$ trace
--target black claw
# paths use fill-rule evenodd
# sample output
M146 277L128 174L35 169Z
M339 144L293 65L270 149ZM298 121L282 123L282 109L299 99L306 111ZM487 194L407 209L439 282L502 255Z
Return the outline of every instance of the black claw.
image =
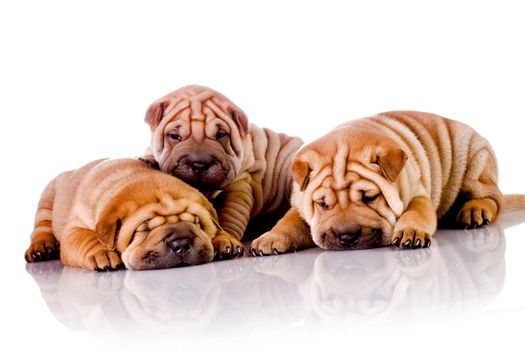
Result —
M400 239L399 238L395 238L391 243L393 244L391 245L398 246L399 246Z
M250 252L254 257L257 256L255 249L251 249Z
M426 240L424 246L422 247L426 248L430 247L431 243L431 240Z
M419 239L417 239L413 247L414 248L421 248L421 240Z
M412 240L407 240L403 245L403 247L408 248L410 247L412 242L410 241Z
M258 255L260 256L264 256L263 251L261 250L259 250Z
M483 221L483 225L489 225L490 223L491 222L487 219L484 219Z
M231 247L229 246L225 248L223 252L224 254L229 255L231 252Z
M281 253L276 249L274 247L273 252L274 255L278 255Z
M51 259L55 258L55 252L52 248L48 248L46 251L47 257L49 259Z

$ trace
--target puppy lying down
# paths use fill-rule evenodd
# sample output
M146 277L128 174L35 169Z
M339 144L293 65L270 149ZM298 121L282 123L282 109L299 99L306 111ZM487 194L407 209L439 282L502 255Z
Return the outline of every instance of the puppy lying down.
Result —
M502 195L498 186L498 169L495 155L489 143L468 125L429 113L405 111L378 114L372 117L354 120L344 124L304 147L295 156L292 164L294 184L292 207L276 226L253 242L250 251L255 255L277 254L313 246L334 250L371 248L392 245L403 249L429 247L438 226L446 228L474 228L494 222L502 211L525 209L525 195Z
M219 259L240 257L244 250L243 245L219 227L217 213L207 199L197 190L174 177L153 169L141 161L132 159L101 160L90 163L76 170L61 173L49 183L43 192L37 209L31 243L25 254L26 261L33 262L60 258L65 265L81 267L101 271L125 268L137 270L166 268L210 262L215 257Z

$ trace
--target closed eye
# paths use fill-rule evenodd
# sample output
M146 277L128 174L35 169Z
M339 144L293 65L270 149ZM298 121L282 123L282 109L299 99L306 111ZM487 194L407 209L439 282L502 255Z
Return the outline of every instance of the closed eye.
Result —
M378 193L379 194L370 195L366 195L364 192L362 196L362 201L364 204L368 204L372 202L378 198L380 194Z

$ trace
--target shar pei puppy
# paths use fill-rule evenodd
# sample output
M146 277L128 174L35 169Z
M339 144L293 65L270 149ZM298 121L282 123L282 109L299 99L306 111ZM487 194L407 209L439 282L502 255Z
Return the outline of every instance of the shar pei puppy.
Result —
M143 158L164 172L175 176L202 191L208 198L212 199L219 213L219 222L223 229L238 240L242 239L250 219L258 217L270 218L272 214L283 215L289 207L289 198L292 186L291 160L302 143L301 139L258 127L249 123L247 117L243 111L223 95L209 88L200 86L187 86L173 92L152 103L146 113L145 122L151 127L151 143Z
M292 207L273 229L254 241L251 250L253 254L276 254L313 246L334 250L371 248L392 245L402 248L418 248L430 246L438 225L451 228L473 228L494 222L502 210L525 209L525 195L502 195L498 187L498 174L495 154L487 141L466 124L431 114L418 112L391 112L349 122L301 149L293 160L294 190L292 196Z
M204 195L180 180L151 168L142 161L131 159L102 160L90 163L76 170L62 173L52 180L44 190L38 205L30 246L25 253L26 261L31 262L60 258L65 265L87 268L93 270L113 270L124 268L137 270L165 268L206 263L229 254L214 250L224 241L234 244L232 248L241 252L243 248L242 244L220 229L216 212Z

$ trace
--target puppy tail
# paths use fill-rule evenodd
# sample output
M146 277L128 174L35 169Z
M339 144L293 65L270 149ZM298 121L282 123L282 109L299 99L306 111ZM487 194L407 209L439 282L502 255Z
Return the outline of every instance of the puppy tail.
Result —
M525 210L525 195L523 194L512 194L508 195L504 195L503 198L503 204L502 211L507 212L523 210Z

